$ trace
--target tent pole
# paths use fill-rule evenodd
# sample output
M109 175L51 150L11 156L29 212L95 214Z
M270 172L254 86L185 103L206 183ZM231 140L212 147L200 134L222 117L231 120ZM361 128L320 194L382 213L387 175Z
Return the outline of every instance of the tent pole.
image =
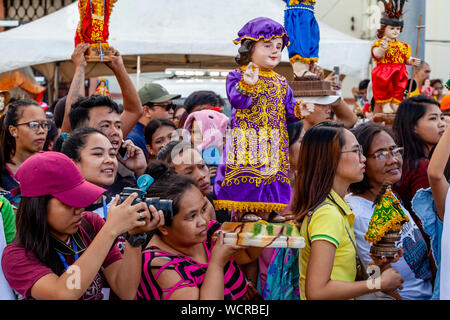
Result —
M136 90L139 90L139 84L141 69L141 56L137 56L137 64L136 81Z

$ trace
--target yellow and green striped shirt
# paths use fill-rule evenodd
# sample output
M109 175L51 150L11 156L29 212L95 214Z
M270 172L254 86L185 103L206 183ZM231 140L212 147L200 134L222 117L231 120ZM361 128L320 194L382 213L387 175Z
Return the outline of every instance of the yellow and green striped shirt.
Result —
M336 247L333 267L330 279L334 280L351 282L356 280L356 252L347 232L345 228L348 230L355 244L356 244L353 228L354 215L346 201L339 196L333 189L330 194L339 206L344 210L342 214L338 207L328 198L324 201L331 204L321 206L313 215L308 228L310 238L308 241L306 230L308 217L306 215L303 221L300 232L305 239L305 248L300 249L299 260L299 270L300 276L299 280L300 292L300 296L302 300L306 300L305 287L305 280L310 254L311 247L310 243L319 240L328 241Z

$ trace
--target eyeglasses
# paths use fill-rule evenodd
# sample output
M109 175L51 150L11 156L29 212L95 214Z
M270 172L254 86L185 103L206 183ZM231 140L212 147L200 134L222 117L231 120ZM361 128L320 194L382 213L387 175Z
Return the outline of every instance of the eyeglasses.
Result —
M167 104L154 104L154 106L161 107L161 108L165 108L166 110L167 111L168 111L175 108L176 106L175 104L171 103Z
M49 128L51 123L49 122L51 121L41 121L43 122L35 121L31 121L27 122L15 124L15 126L23 125L27 125L31 130L35 132L38 131L39 128L41 128L45 131L47 131Z
M165 103L152 103L150 102L143 105L150 107L148 108L158 107L163 108L167 111L172 110L170 109L175 109L176 105L173 103L163 104Z
M375 153L368 155L367 156L367 157L371 157L375 159L377 161L386 161L390 156L393 158L397 158L397 159L403 156L404 148L402 147L396 147L391 150L387 151L387 150L375 152Z
M343 151L340 153L347 153L352 152L358 154L359 160L361 160L363 155L363 150L361 145L358 145L357 149L355 149L347 151Z

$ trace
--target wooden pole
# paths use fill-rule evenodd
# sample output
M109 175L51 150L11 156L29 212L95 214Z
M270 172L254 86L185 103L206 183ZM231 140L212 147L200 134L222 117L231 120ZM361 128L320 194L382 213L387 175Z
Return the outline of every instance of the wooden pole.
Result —
M415 56L417 59L418 53L419 44L420 38L420 30L426 26L421 26L423 14L421 12L419 19L419 24L420 25L416 26L417 30L417 38L416 47ZM416 67L414 64L411 80L409 86L407 97L408 99L410 96L412 88L412 84L414 80L415 76Z

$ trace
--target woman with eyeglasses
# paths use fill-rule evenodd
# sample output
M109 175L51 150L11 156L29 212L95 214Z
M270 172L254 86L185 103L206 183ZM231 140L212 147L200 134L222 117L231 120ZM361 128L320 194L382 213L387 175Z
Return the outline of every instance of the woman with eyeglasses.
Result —
M2 122L0 130L0 159L1 181L0 187L9 191L18 187L18 184L14 177L17 170L22 163L31 156L43 149L50 124L49 120L47 120L45 112L37 102L29 99L21 99L15 101L10 104Z
M366 158L362 153L361 147L353 134L338 123L324 122L311 128L305 133L300 148L298 163L298 173L292 205L292 211L295 215L295 220L302 225L300 231L305 240L305 248L301 249L299 254L300 294L301 299L331 299L335 300L348 299L379 291L391 291L402 287L402 278L395 269L389 268L383 271L379 277L379 287L371 285L372 280L356 281L357 270L356 265L356 250L354 244L353 220L354 215L344 198L348 191L350 184L361 181L364 176Z
M350 185L351 194L347 195L345 199L355 215L353 228L359 253L363 263L369 264L372 259L370 253L370 244L364 239L374 210L373 203L385 183L395 184L401 179L403 160L403 147L398 147L390 130L380 125L369 123L358 126L352 131L362 148L363 154L366 159L366 168L363 180ZM432 274L428 257L427 246L419 228L411 217L410 213L402 206L404 213L409 217L409 221L404 224L400 233L401 239L395 246L403 248L403 256L396 262L391 264L392 268L396 269L403 278L403 289L399 290L400 297L406 300L429 300L432 293L432 285L431 278ZM376 293L377 299L388 299L391 297Z

